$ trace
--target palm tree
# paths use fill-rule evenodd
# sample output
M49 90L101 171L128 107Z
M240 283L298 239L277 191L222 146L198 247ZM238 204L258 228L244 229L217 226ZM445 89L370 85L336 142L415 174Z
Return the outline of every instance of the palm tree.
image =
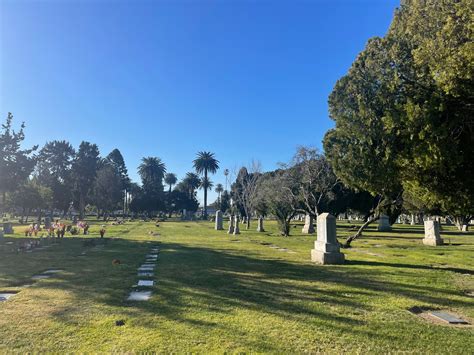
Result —
M177 182L177 178L176 174L172 173L167 173L164 178L165 183L168 185L169 185L168 202L169 212L169 217L170 219L172 215L171 198L172 186L176 184Z
M214 153L203 151L197 153L197 158L193 162L194 167L197 173L204 175L204 180L208 182L208 173L214 174L219 168L219 161L215 158ZM203 219L207 219L207 188L204 188L204 210Z
M201 180L197 174L190 172L188 172L183 180L183 183L187 186L189 194L189 197L192 198L196 189L201 185Z
M162 182L166 169L165 165L160 158L156 157L144 157L138 169L138 173L142 180L143 187L145 190L149 189L153 190L161 188L162 190Z
M172 190L172 186L176 184L177 182L177 178L176 174L172 173L167 173L164 178L165 183L168 185L169 185L169 192L170 194Z
M224 190L223 185L219 183L216 185L215 192L218 193L218 201L220 207L221 194Z

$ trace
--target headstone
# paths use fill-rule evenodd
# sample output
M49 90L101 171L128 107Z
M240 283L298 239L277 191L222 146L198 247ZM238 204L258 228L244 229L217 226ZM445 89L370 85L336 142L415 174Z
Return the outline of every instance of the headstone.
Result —
M443 241L440 236L439 227L439 222L431 220L429 220L424 222L425 238L424 236L423 243L425 245L435 246L442 245Z
M304 226L302 230L302 233L308 234L312 234L315 232L313 223L313 219L312 215L307 214L305 218L305 222Z
M313 262L324 264L340 264L344 263L345 258L343 253L340 252L340 247L336 237L336 222L335 217L326 212L318 216L317 223L317 239L315 242L314 247L311 251L311 258Z
M45 217L45 229L49 229L51 226L51 218L49 217Z
M3 223L3 233L6 234L11 234L15 233L13 231L12 223L8 222L4 222L6 223Z
M219 209L217 212L216 210L215 226L215 230L223 230L223 218L222 213Z
M234 220L233 216L230 216L229 219L229 225L228 232L226 233L230 234L233 234L234 230Z
M462 232L468 232L468 225L467 224L463 224L462 227Z
M236 235L240 234L239 222L239 218L236 214L234 222L234 229L233 234Z
M415 219L415 215L413 214L411 214L411 220L410 225L415 225L416 223Z
M389 222L389 217L385 215L380 215L379 220L378 229L376 230L381 231L391 231L392 229L392 228Z
M263 225L263 217L259 217L258 219L258 223L257 230L259 232L265 232Z
M72 222L73 224L77 224L78 220L78 219L77 215L73 215Z

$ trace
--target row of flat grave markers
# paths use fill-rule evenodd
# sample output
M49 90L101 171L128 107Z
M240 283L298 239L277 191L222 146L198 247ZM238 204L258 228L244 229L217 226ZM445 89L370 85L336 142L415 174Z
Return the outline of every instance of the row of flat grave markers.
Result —
M39 274L33 275L31 279L34 281L37 281L50 278L54 276L56 274L60 273L65 270L59 269L49 269ZM8 300L13 297L21 291L0 291L0 302L3 302ZM26 285L21 286L23 287L28 287L32 285L33 284L30 284Z
M149 278L154 277L154 271L155 269L159 251L159 247L154 247L150 249L150 253L146 255L146 259L144 263L137 269L137 274L140 278L138 282L134 287L134 290L130 292L127 301L146 301L150 299L152 291L148 289L154 286L154 281Z

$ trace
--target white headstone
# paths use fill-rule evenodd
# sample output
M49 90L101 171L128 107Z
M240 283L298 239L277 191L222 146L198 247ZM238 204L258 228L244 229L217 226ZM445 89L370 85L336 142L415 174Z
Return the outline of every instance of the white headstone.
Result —
M425 238L424 236L423 243L424 245L428 245L433 246L442 245L443 243L443 239L441 239L439 229L439 222L431 220L429 220L424 222Z
M263 225L263 217L259 217L258 219L258 223L257 230L259 232L265 232Z
M389 217L385 215L381 214L379 218L378 231L391 231L392 229L392 228L389 222Z
M311 251L311 257L312 261L322 264L341 264L345 262L344 254L340 252L340 247L336 237L336 218L328 213L323 213L318 216L317 223L317 239L315 242L314 247Z
M304 226L302 230L302 233L308 234L312 234L315 232L313 222L313 218L311 215L307 214L305 218L305 222Z
M234 221L233 216L230 216L229 219L229 225L228 232L226 233L230 234L233 234L234 230Z
M217 212L216 210L215 225L215 230L223 230L223 216L221 211L219 209Z
M411 220L410 224L413 225L417 224L416 223L415 216L414 214L411 214Z
M240 234L239 223L239 218L236 214L234 224L235 225L234 228L233 234L236 235Z

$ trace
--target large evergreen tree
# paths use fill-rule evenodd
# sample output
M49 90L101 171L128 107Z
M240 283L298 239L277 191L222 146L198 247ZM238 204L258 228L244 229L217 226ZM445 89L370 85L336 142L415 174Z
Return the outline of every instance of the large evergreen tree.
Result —
M339 80L329 98L330 114L337 126L327 133L324 140L326 153L339 177L350 186L358 188L379 196L379 207L377 211L400 210L403 190L409 191L427 205L438 206L446 213L456 215L465 220L474 214L474 168L471 160L474 155L473 113L472 96L474 67L472 33L472 21L473 11L469 0L450 1L446 0L407 0L396 13L388 34L383 38L371 39L364 50L357 58L346 76Z
M35 163L35 159L32 154L37 148L36 146L30 149L22 149L21 144L25 138L24 129L25 125L22 124L19 131L15 131L12 125L13 115L9 112L6 121L2 126L0 133L0 214L3 210L5 205L7 192L14 192L16 188L26 181L33 170Z

